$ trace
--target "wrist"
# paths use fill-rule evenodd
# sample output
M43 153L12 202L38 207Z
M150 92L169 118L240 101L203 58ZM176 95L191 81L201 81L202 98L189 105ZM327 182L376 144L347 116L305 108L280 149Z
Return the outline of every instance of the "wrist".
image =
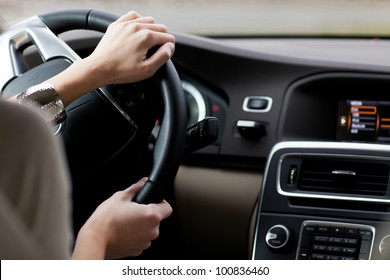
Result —
M80 230L77 236L76 242L73 253L72 259L97 260L101 259L101 260L105 259L106 255L106 241L102 238L102 234L98 233L86 224L80 229Z
M111 83L110 79L111 79L113 69L108 69L111 67L110 66L101 62L101 60L103 59L95 57L93 54L80 61L77 62L81 62L80 65L83 69L83 71L89 78L90 85L91 89L95 89L106 85ZM93 77L93 79L90 78Z
M65 106L67 106L72 102L83 95L95 89L100 87L101 80L101 76L97 76L97 72L91 64L90 60L83 59L75 62L69 67L65 70L47 81L52 84L56 87L58 92L62 99Z

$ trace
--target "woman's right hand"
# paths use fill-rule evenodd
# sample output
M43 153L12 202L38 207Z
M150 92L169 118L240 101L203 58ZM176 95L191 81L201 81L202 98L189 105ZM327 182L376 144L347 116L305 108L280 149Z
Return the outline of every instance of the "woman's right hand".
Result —
M75 248L73 254L73 259L113 259L139 255L151 245L151 241L157 238L159 234L159 227L162 220L170 216L172 212L171 206L165 201L155 204L142 205L131 201L148 179L144 178L124 191L118 192L101 204L82 227L78 235Z

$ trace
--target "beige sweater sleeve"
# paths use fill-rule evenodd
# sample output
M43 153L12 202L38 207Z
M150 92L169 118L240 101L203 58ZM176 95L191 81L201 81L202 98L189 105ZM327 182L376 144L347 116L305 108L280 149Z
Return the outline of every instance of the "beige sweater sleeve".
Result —
M0 259L65 259L70 257L72 240L71 225L70 192L70 181L61 144L52 134L50 125L38 113L31 109L4 101L0 101Z

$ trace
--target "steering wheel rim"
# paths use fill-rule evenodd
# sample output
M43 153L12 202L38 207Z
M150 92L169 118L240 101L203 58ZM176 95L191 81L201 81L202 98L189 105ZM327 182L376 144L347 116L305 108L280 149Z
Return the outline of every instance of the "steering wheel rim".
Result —
M160 202L163 198L163 192L159 187L173 182L180 164L184 147L187 122L186 104L180 79L171 60L161 67L155 75L159 78L164 108L164 114L154 148L152 168L148 177L150 178L134 200L139 203L145 203ZM0 52L4 45L13 45L18 34L26 34L35 45L41 55L44 63L48 62L56 58L61 57L73 62L80 58L70 47L57 37L58 34L68 31L80 29L98 31L104 33L109 25L119 17L116 15L102 11L94 10L76 9L78 10L66 10L47 13L30 19L29 23L26 22L16 26L0 38ZM6 55L2 52L0 59L11 65L11 72L3 74L0 80L0 85L2 92L9 82L23 73L23 69L13 52ZM124 112L113 102L122 115Z

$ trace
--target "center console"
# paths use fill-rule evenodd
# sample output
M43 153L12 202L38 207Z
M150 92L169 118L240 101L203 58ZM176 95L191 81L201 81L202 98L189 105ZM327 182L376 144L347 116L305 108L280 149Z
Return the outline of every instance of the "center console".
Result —
M317 142L311 141L299 142L287 141L275 145L269 156L265 172L260 202L256 218L255 239L253 243L252 259L310 259L333 260L372 259L390 259L390 188L389 184L390 164L390 146L379 144L336 142Z

